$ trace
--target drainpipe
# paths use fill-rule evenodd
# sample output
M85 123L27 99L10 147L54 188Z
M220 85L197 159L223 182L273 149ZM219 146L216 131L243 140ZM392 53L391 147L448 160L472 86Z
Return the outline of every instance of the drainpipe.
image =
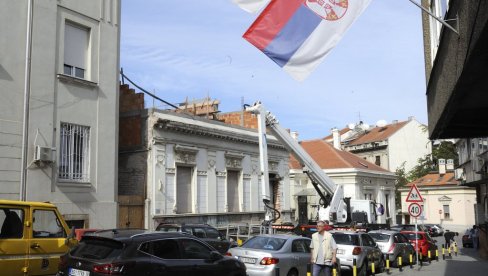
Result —
M28 0L27 23L26 49L25 56L25 70L24 93L23 125L22 142L21 172L20 185L20 200L25 202L26 198L26 188L27 166L28 135L29 127L29 102L30 98L31 64L32 33L33 4L33 0Z

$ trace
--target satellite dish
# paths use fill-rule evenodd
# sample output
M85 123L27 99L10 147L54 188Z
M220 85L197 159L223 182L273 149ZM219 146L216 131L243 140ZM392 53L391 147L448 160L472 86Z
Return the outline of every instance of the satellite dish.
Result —
M380 120L376 122L376 126L381 128L386 126L387 124L386 120Z
M355 126L355 124L353 123L351 123L347 125L350 130L354 130Z

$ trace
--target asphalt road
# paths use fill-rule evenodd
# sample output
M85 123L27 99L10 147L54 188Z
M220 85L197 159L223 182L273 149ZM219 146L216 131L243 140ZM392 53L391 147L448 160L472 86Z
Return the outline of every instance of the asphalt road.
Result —
M458 255L453 254L449 257L446 250L446 256L445 260L442 259L441 250L439 250L439 261L434 261L430 264L425 262L421 268L417 263L412 270L409 266L403 268L402 273L396 268L390 269L391 273L388 275L399 276L456 276L484 275L488 275L488 260L484 260L479 257L475 249L471 248L464 248L460 247L459 250ZM437 243L440 246L444 241L444 237L436 237ZM458 245L462 245L460 235L456 239ZM385 272L377 275L383 276L388 274Z

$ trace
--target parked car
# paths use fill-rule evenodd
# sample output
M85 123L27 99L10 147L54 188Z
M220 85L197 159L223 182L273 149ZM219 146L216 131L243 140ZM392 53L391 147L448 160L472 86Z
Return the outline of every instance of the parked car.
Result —
M375 272L380 272L384 269L385 265L383 257L383 254L374 240L369 234L365 233L351 232L347 231L343 232L335 231L329 231L331 232L338 247L337 252L337 258L340 260L341 270L348 270L352 271L353 267L353 260L356 259L357 271L357 275L362 276L366 276L369 270L371 272L371 263L375 262Z
M66 254L60 257L58 276L98 276L110 274L118 274L138 276L150 276L154 275L163 276L175 275L216 276L246 276L246 266L238 260L221 255L218 251L203 241L185 233L176 233L151 232L144 230L126 229L98 231L84 237L78 246Z
M232 256L244 262L247 268L247 274L250 276L276 276L276 269L279 269L280 275L294 276L303 275L307 275L307 265L310 261L311 255L310 247L311 239L301 236L281 234L266 234L255 236L243 243L240 247L236 247L229 249L227 255Z
M402 263L405 264L409 263L410 255L414 256L413 257L413 261L415 264L415 250L409 241L408 238L399 232L395 231L387 230L374 230L367 233L375 240L375 241L382 252L386 260L387 254L392 265L393 266L398 266L398 257L402 257Z
M211 245L216 249L222 254L225 254L228 250L233 244L219 233L217 229L207 224L170 224L162 223L157 226L156 231L169 232L180 232L187 233L194 236L199 238Z
M400 231L415 231L415 224L402 224L400 225L391 226L390 228L391 230ZM428 230L425 226L421 224L417 224L417 231L429 232L428 231Z
M425 225L429 231L429 235L430 233L432 237L438 236L442 236L444 234L444 230L443 227L438 224L425 224Z
M435 259L435 251L437 248L436 241L431 238L426 232L420 232L422 231L417 232L413 231L402 231L401 233L405 235L408 239L412 245L419 254L422 254L422 258L425 259L428 257L428 251L430 251L431 255L431 259Z
M75 229L75 236L78 241L80 241L82 237L91 233L93 233L100 230L101 229L94 229L82 228L78 228L80 229Z
M462 237L462 246L465 247L473 247L473 240L471 234L471 228L470 228L468 229L467 229Z

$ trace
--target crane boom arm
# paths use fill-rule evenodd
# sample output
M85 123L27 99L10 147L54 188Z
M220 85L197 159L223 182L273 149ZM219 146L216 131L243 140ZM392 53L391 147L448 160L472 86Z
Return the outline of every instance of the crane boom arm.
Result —
M304 170L311 180L320 196L326 202L323 202L324 207L329 207L324 210L326 213L326 218L336 221L338 220L342 222L347 219L347 214L345 208L345 204L343 200L343 189L342 185L336 185L325 173L307 152L303 148L279 123L275 116L265 109L265 108L259 101L253 105L245 108L245 110L258 115L258 119L260 146L260 156L261 166L267 166L266 131L264 124L270 128L274 135L295 157L304 166ZM326 197L315 185L320 185L328 195ZM266 167L265 175L269 174ZM267 196L263 194L263 200Z

